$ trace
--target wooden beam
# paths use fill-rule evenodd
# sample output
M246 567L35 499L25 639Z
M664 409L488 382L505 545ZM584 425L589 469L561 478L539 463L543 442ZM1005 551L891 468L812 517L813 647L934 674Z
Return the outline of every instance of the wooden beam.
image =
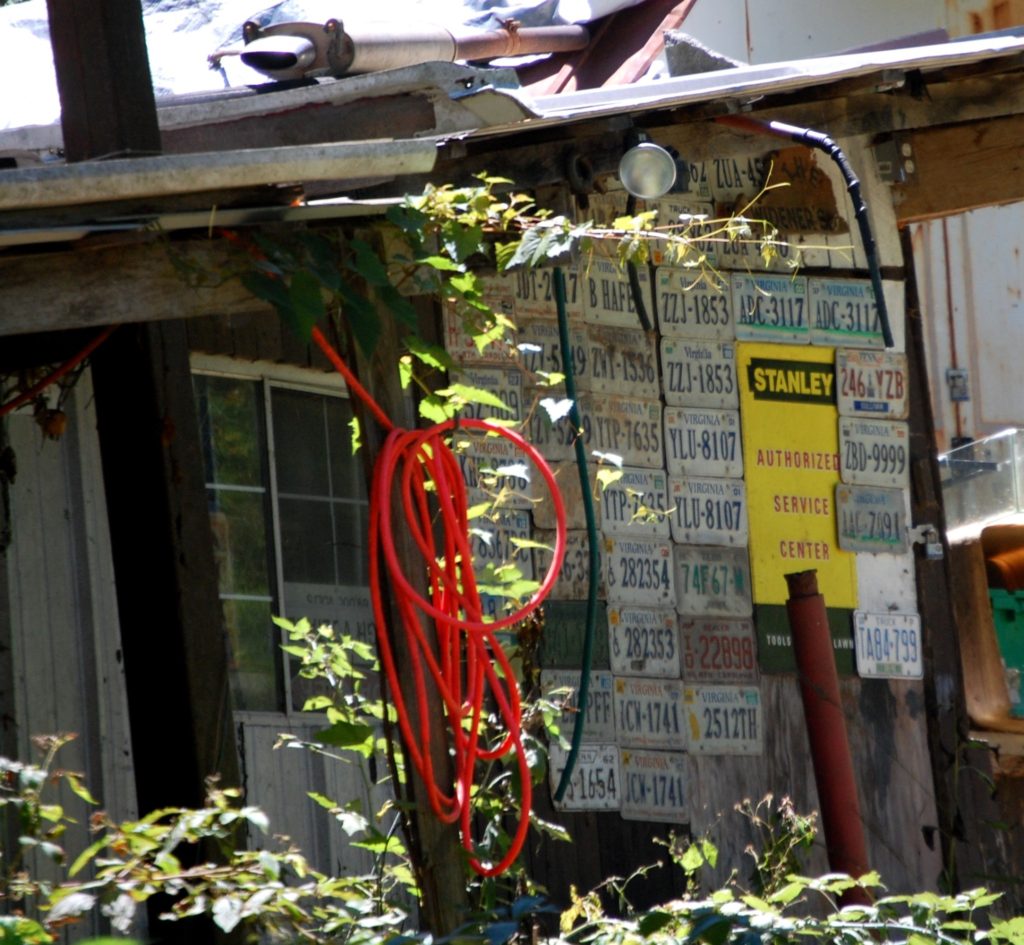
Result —
M47 0L51 40L62 112L61 119L65 151L68 161L80 161L104 156L160 152L160 138L143 24L141 0Z
M175 319L204 315L249 313L263 308L236 278L196 289L189 285L186 273L216 275L230 271L231 260L223 244L205 240L134 243L118 246L0 259L0 337L33 332L102 326L113 323L144 322Z
M894 203L899 223L904 224L982 207L1024 200L1024 117L1019 114L996 119L963 123L951 126L917 131L902 140L910 145L913 170L907 182L893 186Z

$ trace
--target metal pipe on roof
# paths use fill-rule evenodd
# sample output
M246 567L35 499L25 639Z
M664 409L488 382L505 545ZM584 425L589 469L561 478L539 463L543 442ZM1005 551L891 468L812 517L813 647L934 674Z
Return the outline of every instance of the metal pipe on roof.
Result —
M359 142L280 147L222 152L144 157L16 169L0 172L0 211L69 206L171 196L237 188L299 183L306 181L361 181L430 172L436 162L437 144L433 139Z

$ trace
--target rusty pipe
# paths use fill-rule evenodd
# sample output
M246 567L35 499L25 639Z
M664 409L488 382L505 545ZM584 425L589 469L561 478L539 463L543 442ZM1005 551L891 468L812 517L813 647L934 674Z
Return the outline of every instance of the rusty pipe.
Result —
M789 597L786 605L799 675L800 686L830 869L858 878L868 872L868 860L851 753L842 709L838 678L824 598L818 591L816 571L811 570L786 575ZM843 904L866 904L871 900L863 889L853 889L843 896Z

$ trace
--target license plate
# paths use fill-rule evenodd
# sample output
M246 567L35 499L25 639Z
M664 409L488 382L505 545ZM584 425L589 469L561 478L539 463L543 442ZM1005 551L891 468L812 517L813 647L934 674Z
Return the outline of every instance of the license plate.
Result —
M658 230L672 232L676 240L655 240L650 247L652 260L658 266L673 265L690 270L691 278L700 273L702 267L718 268L718 243L717 236L721 225L714 222L715 210L713 203L686 194L665 196L656 202L657 211L656 226Z
M748 684L758 682L758 671L756 655L756 635L752 620L726 620L718 618L702 618L698 619L681 617L679 621L683 656L683 678L688 683Z
M529 374L528 383L544 382L546 375L565 374L558 323L549 319L533 319L519 322L516 338L522 365ZM578 391L590 390L591 382L590 374L591 363L588 357L588 335L582 327L571 327L569 331L575 385ZM551 391L564 390L564 383L550 387Z
M840 472L842 481L849 484L908 487L909 483L909 429L906 422L847 418L841 417L839 423L840 457Z
M878 348L884 347L878 308L870 279L848 279L809 278L809 286L811 317L811 343L830 346L843 345Z
M616 677L614 681L616 726L619 745L625 747L656 748L682 751L686 746L686 730L684 724L681 682L629 677Z
M549 464L559 488L565 511L567 527L571 529L582 529L586 527L586 521L577 463L570 461ZM546 482L538 473L531 476L533 521L537 529L556 529L556 518ZM590 491L597 527L601 527L601 503L595 497L595 466L588 465Z
M583 296L583 318L584 322L637 329L641 326L626 273L614 260L596 255L581 267L580 279ZM649 307L650 292L648 275L645 267L637 267L641 293L645 307Z
M908 414L908 364L906 355L887 351L838 350L835 357L838 377L838 408L841 416L876 417L886 419L905 419Z
M730 294L727 287L721 288L706 283L695 269L666 267L658 269L658 324L664 336L725 340L732 340L735 336Z
M453 449L459 463L468 492L468 501L471 506L487 501L494 502L504 508L531 509L532 482L539 477L532 466L510 441L498 436L477 435L477 431L458 431L453 438Z
M798 343L807 343L809 339L807 311L807 279L803 277L788 277L781 275L762 275L754 276L735 272L731 278L732 304L736 325L736 338L744 340L776 341Z
M481 351L477 346L472 329L484 329L491 327L477 310L471 309L467 312L460 312L454 301L446 300L443 307L443 324L446 350L455 362L508 363L516 359L516 348L513 339L507 335L487 345ZM485 301L495 313L511 319L514 315L514 301L510 284L496 281L502 277L491 277L490 281L480 278Z
M675 598L672 563L672 547L670 542L622 538L604 540L604 569L608 602L654 606L665 604L671 605Z
M743 480L702 477L690 477L670 480L671 536L674 542L707 545L746 545L748 540L748 522L746 492Z
M561 570L550 595L552 600L586 600L588 595L589 579L589 543L586 530L572 530L567 532L565 556ZM551 561L551 556L555 541L555 533L548 531L536 531L533 539L547 547L535 549L535 572L539 581L543 581ZM603 569L598 568L598 596L606 598Z
M763 750L763 719L759 689L755 687L727 686L686 687L684 695L688 724L691 752L706 754L761 754Z
M483 579L483 569L490 565L496 568L512 565L520 572L521 579L533 580L534 574L533 558L530 547L524 547L520 542L531 543L531 530L530 512L511 509L501 509L474 519L470 523L470 534L474 568L478 581Z
M703 546L676 545L674 549L674 567L677 611L681 614L698 616L750 617L752 609L749 559L746 548L718 548Z
M516 318L541 317L552 319L557 318L557 306L554 284L554 270L550 268L530 268L516 271L510 278L514 296ZM575 269L565 269L564 273L566 289L566 311L569 316L581 317L583 312L581 289L581 278Z
M577 433L571 422L568 414L561 416L557 420L553 420L543 406L538 403L530 413L527 428L527 438L548 462L569 462L575 460L575 449L574 445ZM560 396L556 393L552 397L556 399Z
M899 678L921 678L923 670L920 625L919 615L890 613L875 614L856 610L854 616L855 638L855 651L858 675L864 677Z
M517 368L508 368L465 366L459 370L456 379L458 384L477 389L497 399L509 409L505 410L490 404L471 401L460 411L460 415L477 419L519 420L524 416L523 406L523 375Z
M597 325L588 327L588 356L591 390L600 393L613 394L638 398L658 398L660 393L656 350L653 340L642 330Z
M717 203L733 203L740 198L754 199L761 190L764 184L767 168L763 158L750 156L745 158L741 157L712 158L703 162L703 175L709 183L712 196Z
M608 613L608 645L611 670L616 675L679 679L681 675L680 652L677 621L675 610L620 606L612 606Z
M593 455L594 451L614 454L620 457L624 465L661 469L664 464L662 437L662 404L611 396L588 395L580 404L588 454Z
M878 487L836 485L836 498L839 548L853 552L872 552L902 554L908 551L907 534L906 502L904 490Z
M543 629L539 647L540 664L549 668L561 667L570 668L580 666L585 639L587 607L586 601L556 601L548 598L543 606ZM596 669L609 669L609 647L607 606L599 601L594 631L592 665Z
M664 338L661 342L661 360L666 404L725 408L738 408L738 396L734 344Z
M673 477L696 476L735 478L743 477L743 467L739 411L683 407L666 407L664 411L665 429L665 449L668 473Z
M602 671L594 671L589 674L589 683L584 721L586 739L597 742L615 742L616 738L612 673ZM558 722L561 734L567 738L571 737L577 714L580 672L571 670L543 669L541 673L541 690L546 698L557 700L563 707Z
M686 161L685 165L684 178L679 183L683 186L684 195L707 201L717 195L712 193L711 182L710 161Z
M687 823L690 819L688 800L687 756L680 752L648 751L622 748L620 756L622 807L621 813L624 819L673 823Z
M622 536L668 538L670 533L667 476L663 471L623 466L620 478L602 488L600 495L601 519L601 530L605 535Z
M619 750L615 744L585 745L578 751L572 775L562 800L555 804L557 809L571 811L600 810L612 811L620 809L620 767ZM552 797L558 789L569 753L554 743L550 749L549 768Z

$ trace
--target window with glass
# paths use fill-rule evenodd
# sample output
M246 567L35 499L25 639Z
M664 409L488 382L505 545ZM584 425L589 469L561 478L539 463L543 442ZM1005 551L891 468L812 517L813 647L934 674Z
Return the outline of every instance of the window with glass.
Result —
M352 451L352 414L349 400L339 393L281 384L266 376L244 377L205 372L193 374L213 538L230 653L234 704L241 711L284 711L301 708L307 692L280 652L281 634L271 621L274 614L331 623L366 641L373 636L373 624L367 585L367 552L368 504L361 461Z

